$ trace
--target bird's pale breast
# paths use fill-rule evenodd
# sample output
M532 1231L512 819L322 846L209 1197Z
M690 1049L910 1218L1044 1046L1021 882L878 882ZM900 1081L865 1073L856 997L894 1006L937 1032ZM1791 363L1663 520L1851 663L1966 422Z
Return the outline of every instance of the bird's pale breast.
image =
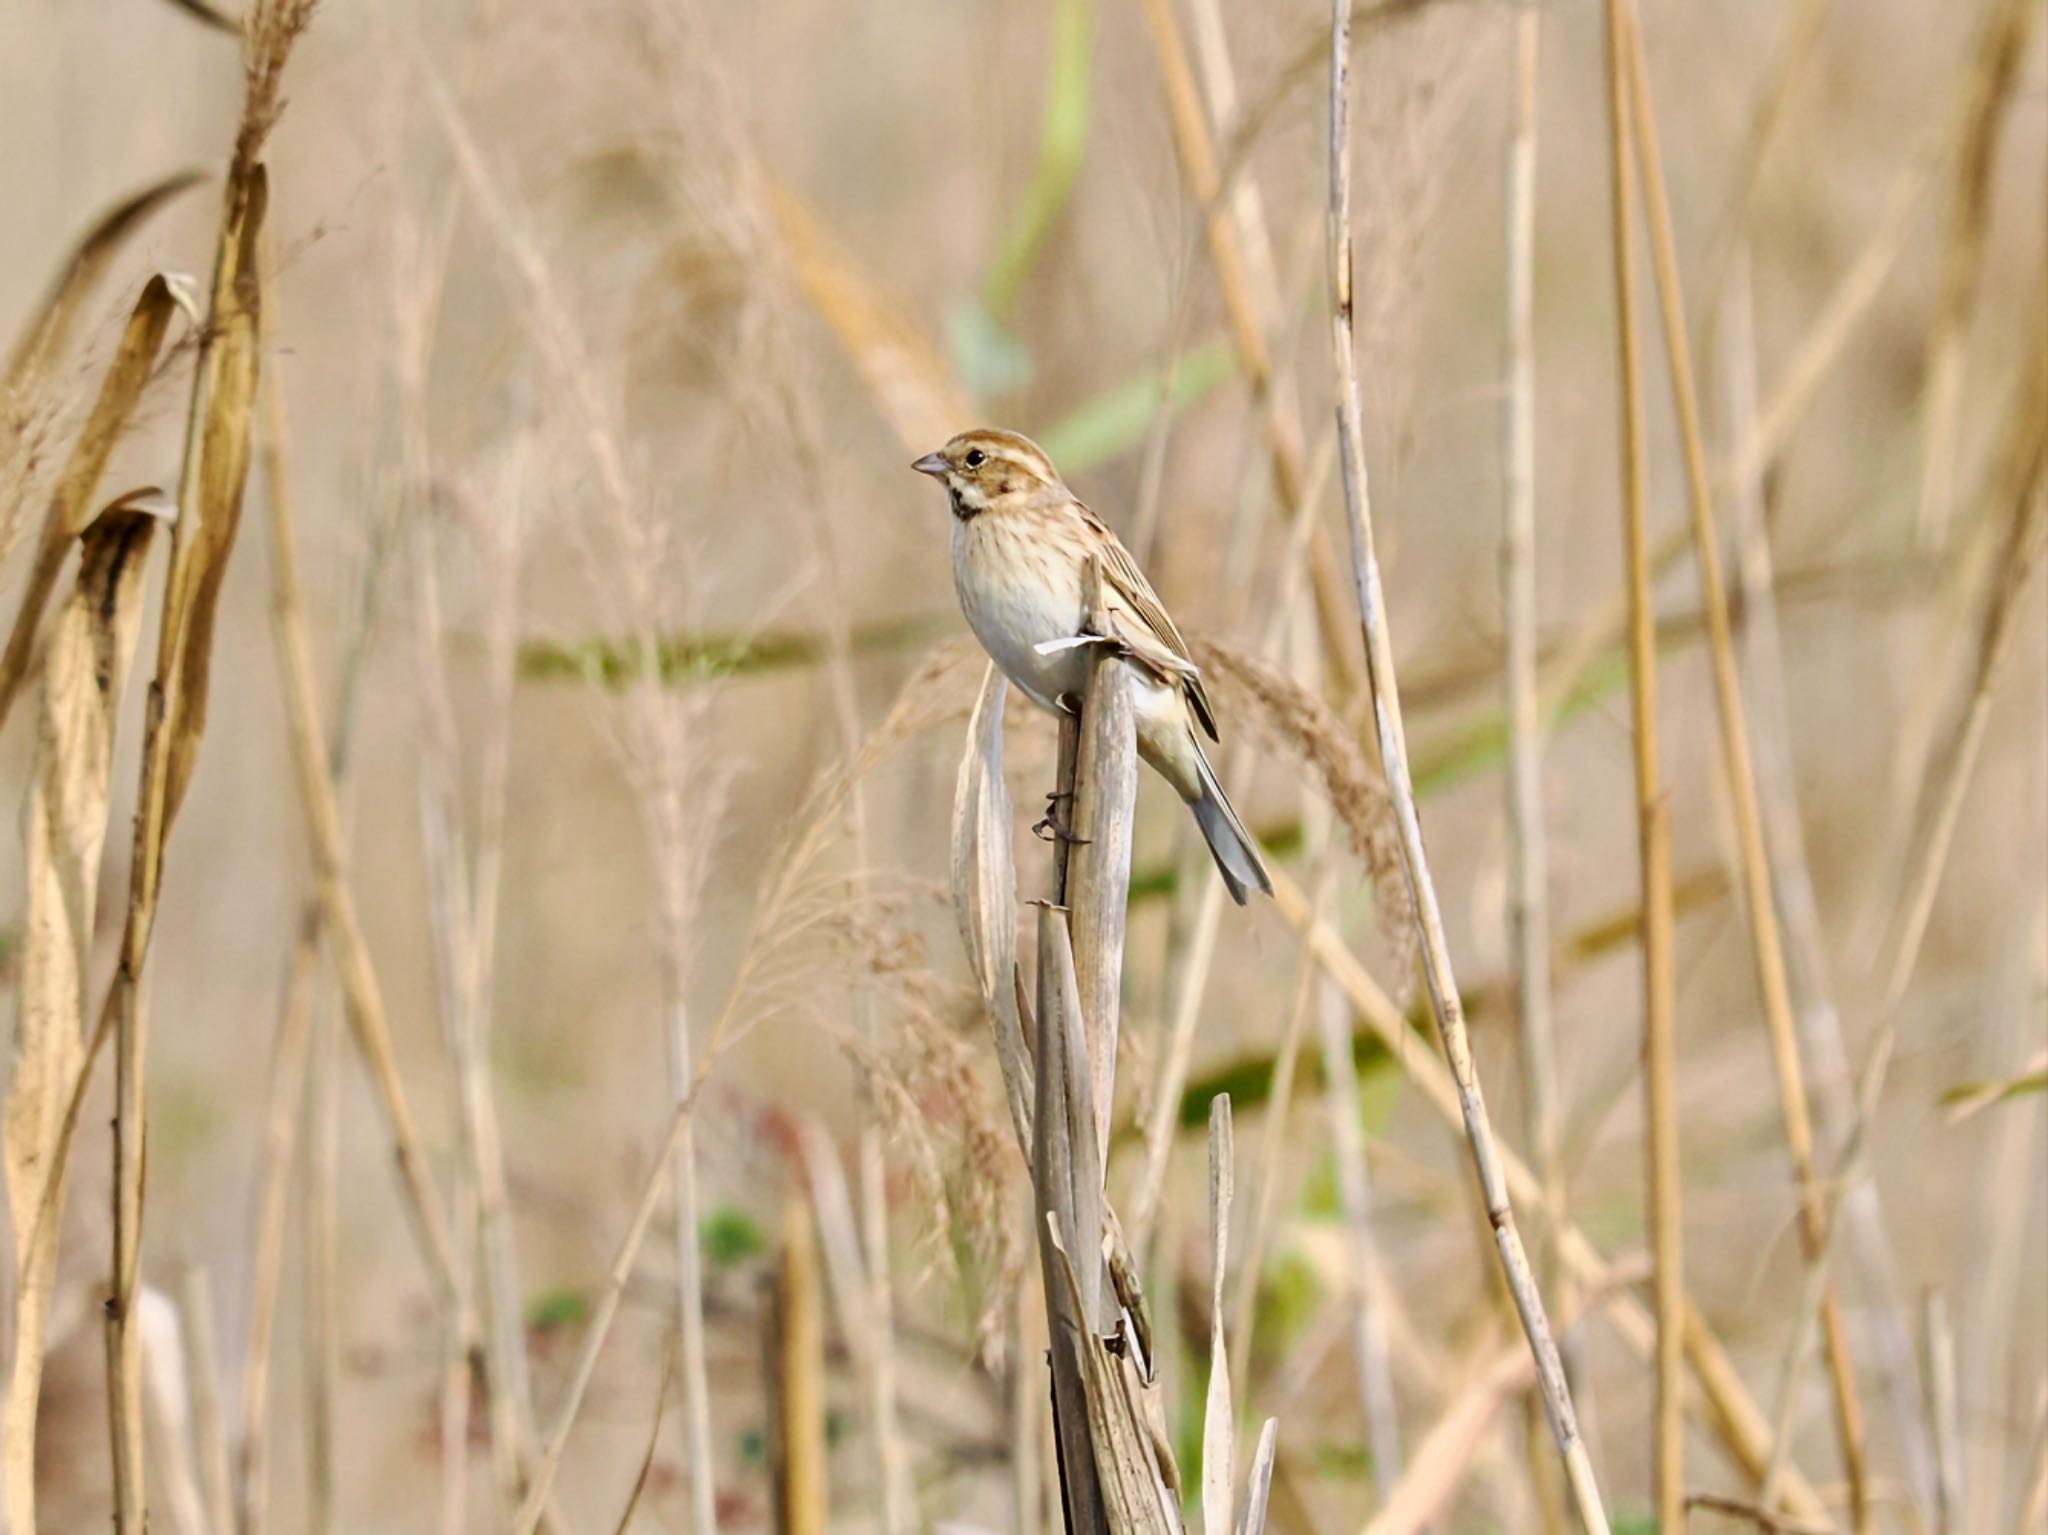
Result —
M1079 697L1085 688L1088 651L1077 647L1042 655L1035 646L1080 634L1082 623L1080 560L1063 554L1062 543L1070 531L1035 515L982 515L954 522L951 545L956 588L968 626L1005 675L1040 707L1057 712L1055 700L1064 694ZM1198 757L1180 685L1135 667L1138 684L1135 697L1140 752L1187 799L1200 794Z
M980 642L1009 678L1043 707L1052 708L1060 693L1078 693L1084 681L1085 653L1076 649L1041 655L1034 647L1048 641L1071 637L1081 630L1080 572L1075 562L1060 558L1033 519L985 514L953 524L952 555L956 587L966 620Z

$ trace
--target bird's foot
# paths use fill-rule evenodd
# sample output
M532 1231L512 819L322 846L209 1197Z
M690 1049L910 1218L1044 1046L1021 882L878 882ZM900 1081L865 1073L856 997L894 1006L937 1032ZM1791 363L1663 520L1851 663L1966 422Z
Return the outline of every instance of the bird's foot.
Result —
M1046 815L1032 827L1033 834L1043 841L1056 841L1069 846L1088 845L1090 840L1077 835L1064 823L1063 804L1074 800L1073 792L1056 790L1047 793Z

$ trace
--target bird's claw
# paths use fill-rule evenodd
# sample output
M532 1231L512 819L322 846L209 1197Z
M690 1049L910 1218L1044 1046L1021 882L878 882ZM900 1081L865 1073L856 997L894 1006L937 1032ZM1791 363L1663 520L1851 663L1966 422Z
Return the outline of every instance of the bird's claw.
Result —
M1073 833L1061 820L1061 806L1074 798L1073 790L1055 790L1046 794L1046 814L1031 830L1042 841L1056 841L1069 846L1088 845L1089 840Z

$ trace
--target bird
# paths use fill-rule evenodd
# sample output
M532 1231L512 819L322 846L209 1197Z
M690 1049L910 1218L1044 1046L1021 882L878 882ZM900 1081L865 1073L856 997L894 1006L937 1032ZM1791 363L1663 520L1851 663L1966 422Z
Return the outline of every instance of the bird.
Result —
M1084 695L1089 661L1086 644L1067 643L1084 636L1085 585L1091 557L1100 571L1109 628L1133 668L1137 751L1191 809L1231 897L1242 907L1254 886L1271 896L1273 888L1257 846L1225 794L1201 745L1200 735L1219 740L1213 707L1185 640L1142 570L1112 530L1070 490L1044 450L1021 434L992 427L963 432L910 466L944 484L952 517L950 544L956 591L968 626L1002 673L1038 706L1059 716Z

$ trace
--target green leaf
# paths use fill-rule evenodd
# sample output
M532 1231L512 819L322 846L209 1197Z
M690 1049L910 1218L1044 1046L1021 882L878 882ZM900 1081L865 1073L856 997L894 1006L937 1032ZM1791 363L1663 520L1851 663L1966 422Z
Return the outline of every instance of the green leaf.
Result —
M1277 1062L1275 1051L1248 1054L1192 1080L1182 1094L1178 1118L1183 1130L1206 1127L1212 1099L1227 1092L1234 1109L1241 1112L1266 1103L1270 1099ZM1395 1077L1398 1091L1398 1074L1386 1071L1392 1059L1384 1043L1371 1030L1357 1029L1352 1036L1352 1059L1362 1085L1369 1085L1385 1077ZM1297 1094L1320 1092L1323 1080L1320 1054L1305 1054L1297 1074L1295 1090ZM1373 1107L1367 1107L1367 1129L1373 1133L1384 1124L1384 1117L1375 1125ZM1383 1091L1368 1092L1368 1100L1384 1099Z
M700 1245L705 1256L714 1267L731 1268L752 1260L767 1250L765 1234L751 1216L733 1206L719 1206L700 1222Z
M747 633L711 632L665 636L656 647L655 665L665 683L688 683L818 665L826 658L828 637L816 631L767 629ZM541 681L579 681L610 689L621 688L638 676L643 664L633 643L601 637L569 642L530 640L520 644L517 669L523 678ZM896 650L917 644L942 631L952 621L923 614L858 623L848 639L855 654Z
M590 1310L589 1298L581 1291L572 1287L562 1286L540 1292L529 1300L526 1315L527 1326L531 1331L542 1332L578 1325L588 1317Z
M1144 440L1162 403L1175 412L1206 395L1234 372L1233 355L1227 342L1219 339L1198 346L1164 368L1154 369L1101 391L1037 434L1041 446L1069 477L1120 456Z
M991 318L999 320L1010 312L1023 282L1040 255L1050 233L1069 200L1084 156L1088 125L1091 30L1090 0L1058 0L1054 13L1051 64L1041 121L1039 151L1030 182L1016 205L1019 212L983 287L982 306Z

